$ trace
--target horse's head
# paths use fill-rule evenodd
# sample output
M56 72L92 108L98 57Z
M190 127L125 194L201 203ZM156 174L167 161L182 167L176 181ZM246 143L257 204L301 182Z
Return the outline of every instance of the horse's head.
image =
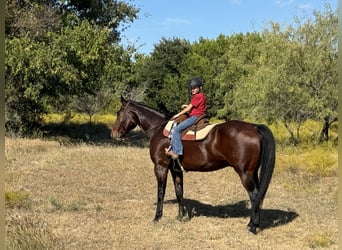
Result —
M113 124L112 128L111 137L114 138L123 138L130 130L134 129L137 125L137 118L133 111L132 113L130 102L130 101L125 100L121 95L121 104L122 104L120 109L117 113L117 119L115 123Z

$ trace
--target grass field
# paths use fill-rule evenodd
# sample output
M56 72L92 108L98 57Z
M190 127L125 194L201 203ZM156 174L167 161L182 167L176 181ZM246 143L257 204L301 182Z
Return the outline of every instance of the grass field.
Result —
M250 213L248 197L235 172L230 168L208 173L185 172L184 191L186 203L193 216L188 222L180 222L175 219L178 209L170 176L166 192L163 217L157 225L152 222L155 212L157 195L155 178L147 147L106 141L102 143L67 143L54 136L55 140L29 139L16 139L6 138L5 152L6 156L5 178L7 249L292 249L337 249L338 216L337 211L337 149L333 146L278 147L275 172L263 205L261 231L258 235L249 234L246 228Z
M108 139L109 131L108 125L115 120L114 116L99 115L94 117L93 123L89 124L86 116L77 114L65 124L59 115L44 116L45 124L43 136L50 139L6 139L6 159L5 178L7 249L337 249L337 149L333 143L320 144L312 143L312 135L317 136L320 130L320 124L309 121L302 128L302 145L297 147L291 147L286 142L287 131L281 125L272 126L277 142L277 158L274 176L263 206L261 231L257 236L249 234L246 228L250 213L248 197L234 171L229 168L209 173L186 173L184 187L186 204L192 215L191 221L182 222L176 221L177 209L173 187L170 178L166 193L163 218L157 225L152 222L156 205L156 183L147 147L148 143L139 130L132 132L129 137L134 139L121 144ZM337 137L334 128L331 137Z

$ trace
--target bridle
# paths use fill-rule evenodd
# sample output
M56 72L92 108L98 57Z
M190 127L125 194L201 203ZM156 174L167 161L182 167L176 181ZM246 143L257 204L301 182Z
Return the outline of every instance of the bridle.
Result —
M120 127L123 120L123 116L125 115L129 105L131 102L132 101L128 101L125 106L122 112L124 114L120 116L119 121L119 127Z
M121 126L123 119L124 116L127 110L128 106L129 105L131 101L128 101L125 106L122 112L122 116L121 113L118 121L119 122L117 128L118 131ZM121 135L120 136L121 138Z
M132 101L128 101L125 106L122 112L122 116L121 114L119 118L118 130L121 126L122 122L124 118L122 118L126 115L128 107L131 102ZM158 125L153 127L146 130L144 130L144 132L149 138L149 133L154 130L161 127L162 126L164 125L169 121L167 120L163 122Z

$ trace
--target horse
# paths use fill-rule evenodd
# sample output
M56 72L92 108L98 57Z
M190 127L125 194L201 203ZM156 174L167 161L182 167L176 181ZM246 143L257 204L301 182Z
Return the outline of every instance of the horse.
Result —
M168 121L167 116L143 104L131 100L127 100L121 96L121 106L117 114L117 118L112 127L111 137L117 139L123 139L126 134L137 126L141 128L149 140L149 149L150 157L154 165L154 171L157 182L157 204L154 222L158 222L161 219L163 211L163 204L167 180L168 171L170 171L172 176L178 205L178 219L182 220L185 216L187 212L183 199L183 171L196 171L205 172L218 170L227 167L232 167L239 176L243 186L246 190L249 196L251 203L251 213L250 220L247 226L250 232L256 235L260 228L260 209L271 180L275 163L275 141L271 131L265 124L255 124L237 120L230 120L216 125L209 133L205 139L198 141L183 141L183 154L178 163L166 155L165 150L170 144L170 139L163 135L164 126Z

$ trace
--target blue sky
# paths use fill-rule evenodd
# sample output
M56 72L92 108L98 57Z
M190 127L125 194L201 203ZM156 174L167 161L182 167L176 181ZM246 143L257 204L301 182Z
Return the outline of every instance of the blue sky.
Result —
M294 15L301 17L311 17L314 10L324 10L324 4L329 3L333 10L337 10L338 0L229 0L133 0L132 3L141 9L139 17L122 35L122 44L132 43L139 48L139 52L149 54L153 49L155 44L158 44L163 37L167 39L175 37L187 40L191 42L197 41L201 37L211 39L216 39L219 34L229 35L256 31L262 31L270 21L274 21L283 25L290 25L294 23L293 20Z

